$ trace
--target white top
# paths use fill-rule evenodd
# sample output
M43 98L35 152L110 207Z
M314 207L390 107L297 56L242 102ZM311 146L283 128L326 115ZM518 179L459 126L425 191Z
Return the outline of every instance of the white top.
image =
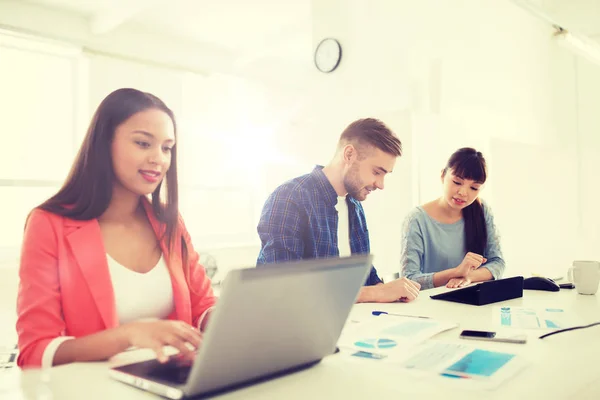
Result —
M349 221L348 208L345 196L338 196L338 200L335 207L338 213L338 230L337 234L338 238L338 244L339 256L342 257L351 256L351 251L349 237Z
M114 292L116 309L119 323L123 324L145 318L155 318L162 319L168 317L174 309L172 283L167 266L162 255L155 267L146 273L140 273L124 267L107 254L108 265Z
M145 318L165 318L169 316L174 308L172 283L166 263L162 255L155 267L146 273L139 273L124 267L107 254L107 260L113 288L118 319L121 324ZM52 367L55 353L62 342L75 338L71 336L59 336L53 340L46 346L42 358L42 368ZM199 326L207 313L210 309L200 317Z

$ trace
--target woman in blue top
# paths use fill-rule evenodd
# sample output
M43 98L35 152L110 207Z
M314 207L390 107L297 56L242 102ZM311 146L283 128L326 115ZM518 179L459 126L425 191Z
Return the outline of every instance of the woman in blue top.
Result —
M505 267L500 248L499 239L490 208L478 198L487 174L486 162L481 153L471 148L461 148L452 155L442 173L443 195L439 198L416 208L407 217L404 224L401 263L402 275L421 284L421 290L445 285L451 288L462 287L474 282L498 279L502 276Z

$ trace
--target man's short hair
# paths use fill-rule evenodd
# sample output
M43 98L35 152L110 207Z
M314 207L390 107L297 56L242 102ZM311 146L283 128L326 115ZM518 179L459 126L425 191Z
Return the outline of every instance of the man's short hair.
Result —
M386 153L399 157L402 153L402 147L401 142L395 134L380 120L373 118L363 118L355 121L348 125L341 135L338 146L340 148L348 144L352 144L356 146L359 153L364 153L365 148L371 146L379 149Z

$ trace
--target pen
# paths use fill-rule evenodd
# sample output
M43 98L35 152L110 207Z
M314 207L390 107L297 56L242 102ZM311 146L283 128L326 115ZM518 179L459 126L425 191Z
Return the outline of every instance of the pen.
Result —
M430 319L430 317L422 316L406 315L390 313L383 311L372 311L372 315L377 316L384 314L395 316L408 317L418 318L425 319Z

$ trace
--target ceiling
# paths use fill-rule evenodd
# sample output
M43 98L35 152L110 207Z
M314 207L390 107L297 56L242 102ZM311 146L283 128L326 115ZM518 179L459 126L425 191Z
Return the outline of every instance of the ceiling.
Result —
M91 36L106 46L114 45L122 29L140 32L137 36L153 33L154 41L136 41L133 46L146 43L150 46L157 46L158 39L167 38L160 47L146 49L146 55L160 57L165 54L160 52L179 46L179 55L185 59L190 58L197 65L206 65L206 72L224 72L246 77L278 87L286 87L291 93L304 88L308 74L312 72L313 37L313 5L321 0L89 0L21 0L17 3L78 16ZM568 30L589 36L600 42L600 0L527 0L538 6L554 20ZM208 59L222 53L224 59L211 65ZM289 75L301 78L288 80Z
M24 2L62 11L66 11L88 17L93 33L101 35L122 26L137 26L219 48L236 54L241 64L248 64L260 59L274 59L294 61L303 60L311 53L311 0L104 0L24 0ZM563 26L573 31L600 39L600 0L528 0L543 9Z
M28 3L63 11L79 14L88 18L93 33L101 35L123 26L135 26L208 45L232 52L238 57L237 63L244 64L255 62L258 58L273 58L294 61L311 53L312 26L311 21L311 0L176 0L24 0Z
M560 25L569 30L595 38L596 40L600 40L600 0L542 0L541 5Z

